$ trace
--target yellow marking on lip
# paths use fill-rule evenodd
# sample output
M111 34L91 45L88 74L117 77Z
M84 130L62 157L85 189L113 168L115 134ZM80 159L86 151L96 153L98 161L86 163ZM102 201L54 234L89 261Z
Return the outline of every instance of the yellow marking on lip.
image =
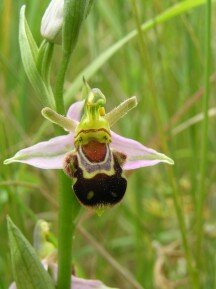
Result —
M74 137L77 138L80 133L84 133L95 132L102 131L106 132L110 137L111 135L107 130L103 128L98 128L100 129L90 129L84 130L84 129L78 132L78 134Z
M94 197L94 192L93 191L89 191L87 195L87 199L90 200Z

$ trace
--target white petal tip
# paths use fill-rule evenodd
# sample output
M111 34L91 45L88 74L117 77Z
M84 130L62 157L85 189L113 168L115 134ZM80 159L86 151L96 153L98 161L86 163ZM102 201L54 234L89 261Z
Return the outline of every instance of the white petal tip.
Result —
M132 96L132 97L130 98L133 102L135 108L138 104L138 101L136 96Z
M42 116L46 117L47 111L49 114L50 108L48 107L44 107L41 111Z
M163 155L164 157L162 161L168 164L172 165L176 164L174 162L174 160L171 160L173 159L166 157L168 156Z
M18 159L15 155L14 157L4 160L3 164L6 165L17 162L19 162L19 156Z
M3 164L5 165L9 164L13 162L13 158L9 158L9 159L4 160Z
M174 165L174 161L170 158L165 155L166 154L159 153L157 152L156 154L148 155L146 156L146 160L157 160L159 164L159 162L161 162L166 163L170 165Z
M25 13L26 5L22 5L20 9L20 14Z

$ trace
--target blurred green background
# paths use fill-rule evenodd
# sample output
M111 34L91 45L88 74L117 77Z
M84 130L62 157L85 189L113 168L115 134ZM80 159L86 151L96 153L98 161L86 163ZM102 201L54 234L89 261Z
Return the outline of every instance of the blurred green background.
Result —
M89 79L91 86L100 88L107 98L107 111L120 103L124 99L133 95L137 96L139 105L115 126L113 130L125 136L136 139L146 145L166 154L175 160L175 167L169 168L164 164L134 171L128 177L128 185L127 194L121 204L111 209L107 209L101 218L83 207L80 217L79 227L76 231L74 243L74 265L79 276L99 279L109 286L125 289L156 288L160 289L191 288L191 275L198 279L197 288L216 289L216 153L215 149L216 137L215 131L216 123L215 119L216 111L215 92L216 6L212 3L211 76L210 80L211 92L209 107L211 114L209 122L207 157L205 161L207 168L202 215L197 214L199 203L201 140L202 140L202 102L205 80L204 74L206 58L205 49L205 5L193 8L187 8L185 13L173 17L168 13L167 21L158 24L134 38L123 46L96 71ZM41 43L40 28L41 17L49 1L36 0L30 1L0 0L0 7L0 177L0 289L6 289L13 279L11 267L5 218L8 213L28 239L32 242L32 232L37 218L43 218L51 222L53 230L57 235L57 213L58 193L57 172L36 169L26 165L15 164L3 167L3 160L11 156L20 149L54 136L53 126L47 123L44 130L44 122L40 112L42 108L34 91L29 83L22 66L18 42L19 11L22 4L27 4L27 20L37 43ZM140 0L97 0L88 18L85 22L67 74L66 91L80 73L97 60L104 51L108 49L134 29L141 29L140 23L155 19L155 17L181 1L165 0L144 1ZM54 83L59 64L60 47L56 47L52 69L52 83ZM203 237L200 251L196 226L199 221L203 224ZM71 103L79 98L81 94L72 92L69 97ZM187 274L187 262L192 264L195 273ZM183 224L183 233L186 237L186 248L182 243L182 231L179 222Z

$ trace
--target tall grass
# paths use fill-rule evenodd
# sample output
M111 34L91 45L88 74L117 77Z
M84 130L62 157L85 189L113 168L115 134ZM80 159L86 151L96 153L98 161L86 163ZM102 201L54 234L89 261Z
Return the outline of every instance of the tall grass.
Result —
M81 277L102 279L109 287L126 288L172 288L173 284L178 288L215 288L216 282L215 237L216 239L215 212L215 181L216 177L215 162L215 115L208 119L208 110L214 108L215 76L210 83L210 77L215 71L215 46L214 35L215 23L214 2L198 0L194 1L146 1L102 0L97 2L84 25L80 39L67 74L68 81L65 87L65 97L67 105L79 98L83 75L88 78L92 86L99 87L107 97L107 111L126 97L137 95L140 104L113 129L125 136L130 137L167 154L175 160L175 167L167 168L162 165L133 172L128 176L128 187L126 196L120 205L108 210L100 217L83 208L80 214L79 225L75 233L74 248L74 264L77 272ZM19 149L34 143L54 136L53 127L42 119L36 95L28 82L22 67L18 43L18 20L19 10L24 1L14 1L3 0L0 4L1 25L0 36L0 158L1 162ZM57 234L56 220L58 208L58 185L55 171L43 171L22 165L15 164L8 166L0 166L0 289L6 289L12 280L5 216L9 214L26 236L32 241L32 230L37 219L43 218L52 222L54 234ZM27 18L39 44L41 38L39 31L41 17L48 1L25 1L27 5ZM55 63L52 68L52 82L56 80L56 71L60 68L59 51L58 47L54 52ZM203 120L191 124L190 120L199 113L203 114ZM183 129L179 133L175 133L175 128L184 123Z
M197 262L200 263L200 261L203 237L203 209L206 197L206 184L207 168L208 162L207 158L208 142L208 113L210 93L210 83L211 61L211 1L207 1L206 8L205 32L205 84L204 82L205 87L205 91L202 102L204 119L203 121L202 134L201 150L200 171L200 184L198 193L197 210L197 249L196 247L198 257Z

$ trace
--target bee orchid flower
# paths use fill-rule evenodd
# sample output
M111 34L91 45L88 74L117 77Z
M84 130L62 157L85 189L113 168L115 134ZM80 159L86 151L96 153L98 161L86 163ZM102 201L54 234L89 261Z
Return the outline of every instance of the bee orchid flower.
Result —
M136 97L132 97L126 100L107 114L105 112L105 108L106 98L98 88L91 89L85 81L82 94L85 100L77 102L71 105L65 117L48 108L42 109L42 115L54 123L64 128L69 134L55 137L47 141L39 143L27 148L23 149L16 153L14 157L6 160L5 164L16 162L28 164L43 169L63 169L68 176L73 179L73 189L79 201L84 205L97 208L100 207L113 205L121 201L125 193L127 185L127 181L124 175L124 171L137 169L143 167L152 166L162 162L170 164L175 163L169 157L143 145L135 140L123 137L111 131L110 127L137 105Z

